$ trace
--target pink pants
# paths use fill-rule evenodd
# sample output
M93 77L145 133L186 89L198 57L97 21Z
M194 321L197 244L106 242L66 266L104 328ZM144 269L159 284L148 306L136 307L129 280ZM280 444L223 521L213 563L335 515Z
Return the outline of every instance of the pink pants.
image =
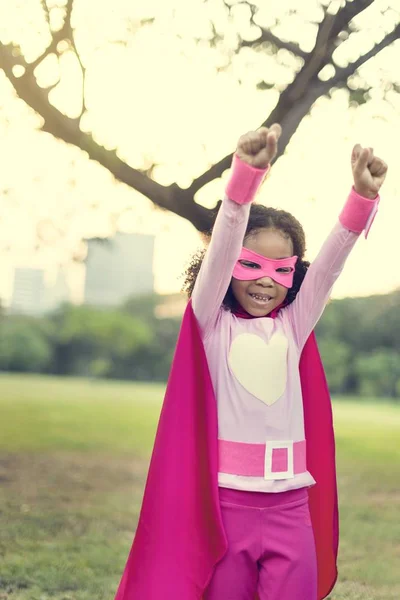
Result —
M204 595L204 600L253 600L257 591L261 600L317 600L317 569L314 536L310 518L307 488L278 493L246 492L224 488L219 488L222 517L228 541L228 550L225 556L217 565L209 585Z

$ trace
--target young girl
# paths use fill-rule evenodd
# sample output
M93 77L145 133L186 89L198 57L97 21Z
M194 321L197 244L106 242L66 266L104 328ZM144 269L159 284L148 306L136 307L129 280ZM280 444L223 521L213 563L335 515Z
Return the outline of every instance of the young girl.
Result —
M386 176L387 166L369 150L356 145L352 154L354 185L338 221L312 265L304 261L305 241L302 227L289 213L250 204L275 155L281 130L278 124L241 136L234 159L232 172L206 254L194 260L188 273L187 288L192 298L185 314L159 424L138 527L116 600L253 600L258 595L260 600L315 600L327 597L335 583L338 540L336 487L332 417L326 384L312 333L347 257L361 232L370 228L379 201L378 192Z

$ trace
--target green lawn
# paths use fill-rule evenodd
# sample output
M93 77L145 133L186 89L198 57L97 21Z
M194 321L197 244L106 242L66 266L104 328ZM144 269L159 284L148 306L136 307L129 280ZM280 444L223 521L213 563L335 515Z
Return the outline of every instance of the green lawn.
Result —
M163 392L163 386L53 378L0 375L0 600L112 600L131 544ZM335 402L335 412L341 511L340 579L330 598L334 600L387 600L400 599L400 407L377 401L367 404L340 400Z

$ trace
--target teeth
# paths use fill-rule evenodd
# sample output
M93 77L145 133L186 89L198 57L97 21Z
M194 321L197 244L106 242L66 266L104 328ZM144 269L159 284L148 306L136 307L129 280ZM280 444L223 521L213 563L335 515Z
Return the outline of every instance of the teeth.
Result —
M251 294L252 297L258 300L264 301L268 301L272 298L269 296L263 296L256 294Z

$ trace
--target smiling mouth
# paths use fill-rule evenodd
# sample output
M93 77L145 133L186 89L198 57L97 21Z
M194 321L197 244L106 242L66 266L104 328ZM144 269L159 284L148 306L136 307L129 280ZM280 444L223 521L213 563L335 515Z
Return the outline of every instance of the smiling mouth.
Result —
M274 298L269 295L265 294L249 294L251 298L257 302L258 303L266 304L267 303Z

